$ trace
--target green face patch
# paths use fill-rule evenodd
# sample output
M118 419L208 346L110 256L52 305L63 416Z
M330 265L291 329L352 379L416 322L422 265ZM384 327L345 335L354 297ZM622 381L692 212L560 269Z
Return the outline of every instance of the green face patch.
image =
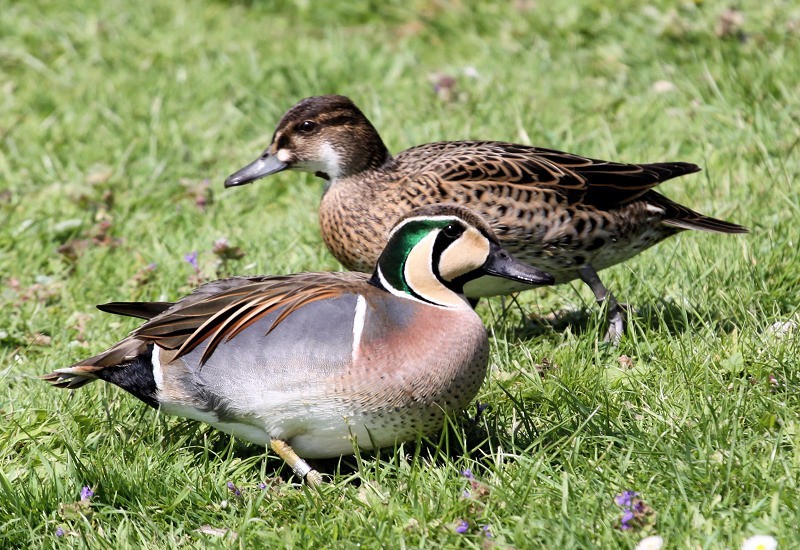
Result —
M405 279L404 269L407 259L411 251L419 242L433 231L443 229L455 221L453 217L443 217L439 218L420 218L409 221L393 233L378 261L378 266L386 282L393 288L411 295L415 295Z

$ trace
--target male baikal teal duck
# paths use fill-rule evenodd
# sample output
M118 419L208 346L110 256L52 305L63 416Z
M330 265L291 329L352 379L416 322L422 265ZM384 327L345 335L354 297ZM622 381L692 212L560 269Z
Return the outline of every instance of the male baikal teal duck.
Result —
M148 320L110 350L43 377L57 387L73 389L98 379L113 383L150 405L167 413L203 421L246 440L270 447L302 477L315 485L321 478L299 457L320 458L353 453L355 448L370 449L392 445L442 428L444 415L465 408L475 396L484 379L489 353L486 329L463 295L463 285L487 273L529 285L553 284L553 277L512 258L499 244L487 223L465 208L453 205L436 205L415 210L395 226L371 276L360 273L308 273L269 277L237 277L210 282L175 303L112 303L97 307L104 311Z
M286 169L307 171L328 180L319 213L323 239L334 256L348 269L372 270L395 221L415 207L438 202L462 203L485 217L505 248L518 258L551 273L559 284L579 278L590 286L598 302L608 301L609 331L606 338L616 341L623 331L624 313L596 272L630 258L662 240L687 228L723 233L745 233L747 228L703 215L670 200L652 189L663 181L700 170L697 165L681 162L630 164L608 162L537 147L490 141L437 142L414 147L392 157L375 128L349 98L334 95L306 98L282 116L268 148L257 160L227 178L226 187L241 185ZM507 294L526 288L521 282L484 277L466 284L465 293L470 298Z

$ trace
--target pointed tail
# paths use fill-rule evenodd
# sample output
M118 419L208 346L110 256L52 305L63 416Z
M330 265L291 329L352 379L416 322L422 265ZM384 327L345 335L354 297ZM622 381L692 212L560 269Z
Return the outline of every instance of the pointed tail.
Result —
M690 229L707 231L726 234L740 234L749 232L748 228L737 224L701 214L675 202L654 191L649 191L645 200L659 206L665 210L665 217L662 222L666 225L682 229Z

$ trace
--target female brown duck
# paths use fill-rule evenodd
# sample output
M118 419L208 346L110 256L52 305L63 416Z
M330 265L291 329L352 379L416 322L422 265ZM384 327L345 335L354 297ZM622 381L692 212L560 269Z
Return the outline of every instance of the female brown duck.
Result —
M335 257L349 270L372 270L396 220L417 205L454 201L478 212L489 222L503 246L518 258L551 273L559 284L579 278L589 285L599 303L608 299L609 339L616 341L623 331L624 313L596 272L626 260L681 230L694 229L724 233L746 233L745 227L702 215L670 200L652 189L670 178L700 171L696 165L682 162L631 164L608 162L542 148L494 141L461 141L432 143L413 147L392 157L375 128L348 97L329 95L304 99L282 116L270 144L259 159L227 178L226 187L245 184L270 174L289 169L311 172L329 181L318 213L324 241ZM469 283L464 290L472 298L510 293L526 288L518 282L486 277Z

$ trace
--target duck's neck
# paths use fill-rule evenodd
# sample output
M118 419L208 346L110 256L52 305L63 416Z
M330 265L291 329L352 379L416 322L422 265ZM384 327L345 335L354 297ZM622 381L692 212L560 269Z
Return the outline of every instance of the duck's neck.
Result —
M349 160L341 166L336 174L329 174L322 172L316 172L315 175L326 180L323 193L324 196L328 191L337 181L352 177L357 177L364 174L390 167L394 161L393 157L378 136L378 141L371 144L368 149L360 148L358 152L353 152L348 156ZM386 178L372 178L376 185L384 182Z
M392 157L378 132L369 120L363 118L359 124L353 126L347 138L347 142L343 144L346 152L344 156L347 160L343 163L338 177L342 178L354 176L365 171L378 169L390 162Z

